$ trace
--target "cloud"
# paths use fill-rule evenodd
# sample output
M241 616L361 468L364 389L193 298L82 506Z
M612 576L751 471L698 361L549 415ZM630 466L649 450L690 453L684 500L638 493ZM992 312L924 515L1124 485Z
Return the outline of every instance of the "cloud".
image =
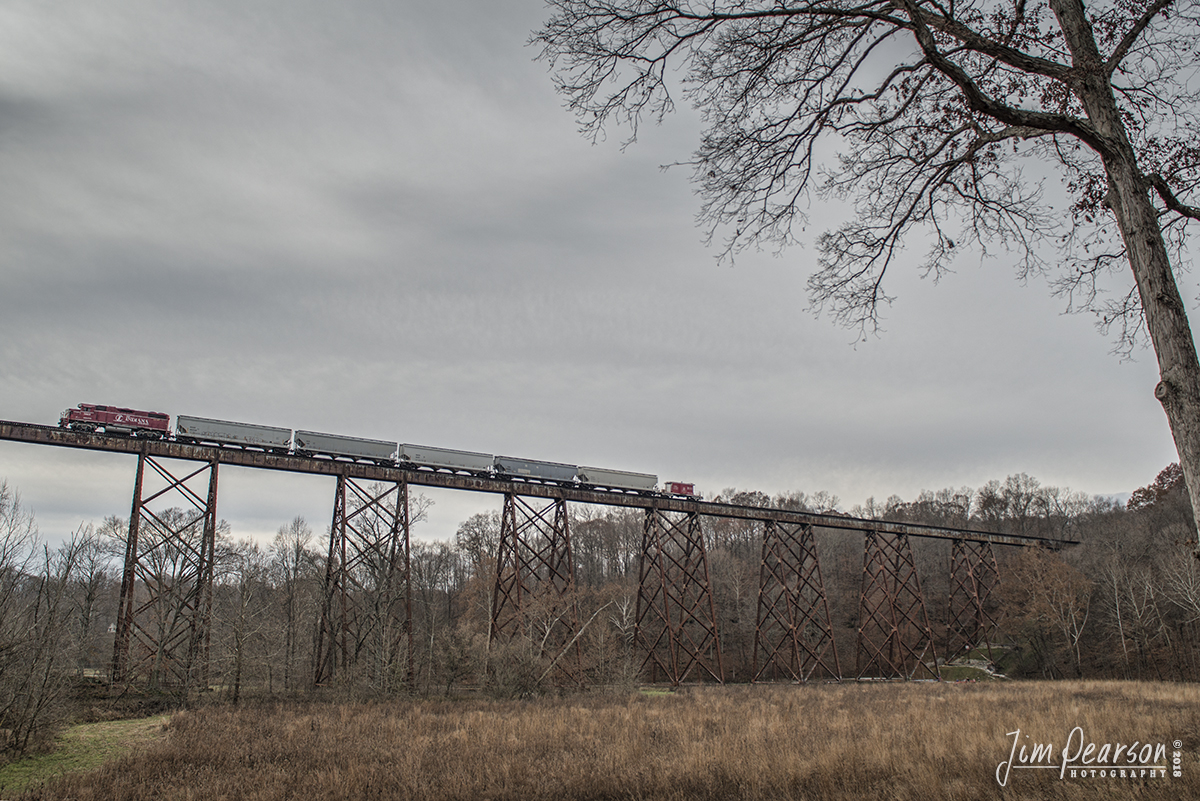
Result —
M743 254L734 265L718 264L693 223L699 206L684 168L658 169L689 157L700 123L687 108L622 151L619 133L595 146L581 138L526 41L544 12L536 3L480 1L164 5L120 0L108 4L8 2L0 13L0 417L50 424L67 404L97 402L648 471L716 491L726 487L835 491L846 503L1028 472L1051 484L1110 494L1146 483L1173 456L1165 421L1152 396L1154 360L1120 364L1084 318L1064 316L1042 286L1018 286L1003 253L980 267L968 262L936 286L897 266L884 334L852 348L854 335L806 313L805 280L814 265L812 250ZM0 472L60 528L76 517L128 513L126 466L0 443ZM267 536L301 505L316 527L326 501L288 481L238 477L229 490L238 525ZM811 208L810 233L837 224L837 206ZM439 532L453 534L452 512L440 512Z

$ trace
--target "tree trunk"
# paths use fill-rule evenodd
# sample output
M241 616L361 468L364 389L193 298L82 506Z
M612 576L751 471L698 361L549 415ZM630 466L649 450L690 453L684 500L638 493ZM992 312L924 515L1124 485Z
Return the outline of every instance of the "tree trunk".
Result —
M1166 414L1179 456L1192 506L1194 526L1200 531L1200 367L1185 307L1176 284L1154 208L1144 179L1133 169L1120 165L1109 165L1109 204L1120 227L1137 285L1149 334L1158 360L1160 380L1154 391Z
M1120 229L1137 286L1148 331L1159 363L1160 381L1153 392L1167 415L1192 505L1194 526L1200 532L1200 366L1184 304L1178 291L1155 208L1150 198L1150 184L1137 165L1137 158L1122 121L1106 66L1100 55L1082 0L1049 0L1063 31L1077 77L1072 89L1082 103L1092 125L1102 141L1103 149L1098 149L1108 177L1109 190L1106 201ZM1194 546L1200 558L1200 541Z

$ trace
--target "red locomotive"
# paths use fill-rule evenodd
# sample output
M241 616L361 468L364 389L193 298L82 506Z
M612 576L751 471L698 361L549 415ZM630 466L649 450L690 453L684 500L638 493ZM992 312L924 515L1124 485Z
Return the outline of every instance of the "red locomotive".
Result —
M134 437L162 438L169 435L169 415L158 412L151 412L111 406L87 404L80 403L77 408L64 410L60 418L59 427L82 431L95 431L101 428L108 434L121 434Z

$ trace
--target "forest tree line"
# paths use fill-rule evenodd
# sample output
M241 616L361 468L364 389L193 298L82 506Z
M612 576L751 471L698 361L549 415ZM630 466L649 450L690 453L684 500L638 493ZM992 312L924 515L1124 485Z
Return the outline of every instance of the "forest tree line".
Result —
M1010 677L1200 680L1200 568L1186 543L1195 539L1191 509L1178 465L1171 465L1123 503L1044 485L1023 473L977 487L926 491L910 502L894 496L881 503L872 499L843 513L852 516L1080 541L1066 549L998 547L1000 631L993 637L995 669ZM248 696L298 696L334 692L366 697L398 693L447 694L470 687L510 696L562 688L551 662L556 655L538 635L539 615L565 620L563 603L531 605L524 637L489 643L500 511L476 514L461 523L453 540L410 543L412 652L405 637L361 637L353 646L352 662L330 687L313 688L325 595L328 531L317 532L300 516L281 526L270 544L237 539L224 523L218 527L208 661L208 696L235 703ZM110 671L128 521L117 517L82 526L57 548L47 547L14 488L0 483L0 735L3 751L27 750L67 712L81 683L105 684ZM641 509L572 505L569 524L575 580L571 622L582 684L589 687L632 686L644 678L634 634L644 513ZM725 680L745 682L752 676L763 524L738 519L702 518ZM864 538L857 532L816 529L816 540L842 676L854 677ZM913 552L937 649L944 655L950 587L948 541L912 538ZM710 499L723 503L841 514L838 498L823 492L777 495L729 489ZM400 597L382 598L368 559L358 577L361 607L395 609ZM416 494L411 503L415 522L430 501Z

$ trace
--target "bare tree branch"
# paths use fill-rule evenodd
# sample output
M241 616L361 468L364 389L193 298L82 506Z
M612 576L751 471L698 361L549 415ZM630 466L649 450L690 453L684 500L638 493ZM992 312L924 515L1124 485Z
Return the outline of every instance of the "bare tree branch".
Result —
M1192 219L1200 219L1200 207L1191 206L1180 202L1165 179L1159 174L1155 173L1146 177L1169 209L1182 216Z

